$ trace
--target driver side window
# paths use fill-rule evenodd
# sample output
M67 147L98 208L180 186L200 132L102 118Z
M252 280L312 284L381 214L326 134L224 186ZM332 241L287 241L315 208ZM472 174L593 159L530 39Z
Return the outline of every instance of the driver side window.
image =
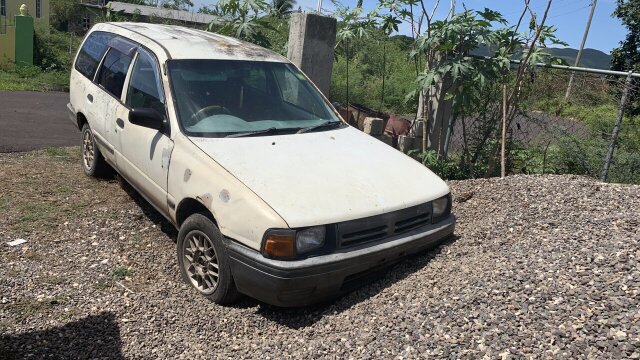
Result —
M132 71L126 98L126 104L131 108L152 108L164 115L165 114L164 99L159 74L158 66L156 60L146 50L139 48L137 57Z

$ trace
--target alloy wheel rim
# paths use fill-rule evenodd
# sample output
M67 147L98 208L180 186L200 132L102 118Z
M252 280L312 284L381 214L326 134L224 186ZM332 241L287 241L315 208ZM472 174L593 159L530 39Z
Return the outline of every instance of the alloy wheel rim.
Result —
M202 232L196 230L191 232L186 236L184 248L183 265L191 283L197 290L206 295L213 293L217 287L219 276L219 266L216 252L212 242L208 236Z
M82 148L83 150L83 157L85 168L90 169L92 165L94 157L94 149L91 132L88 130L84 132Z

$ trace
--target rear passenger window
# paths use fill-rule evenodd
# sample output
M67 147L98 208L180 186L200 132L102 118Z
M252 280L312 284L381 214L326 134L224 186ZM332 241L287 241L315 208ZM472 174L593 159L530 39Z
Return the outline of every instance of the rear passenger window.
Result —
M160 81L158 65L154 58L145 50L140 48L138 51L138 56L134 65L129 83L127 94L126 104L132 108L152 108L165 115L163 94Z
M102 58L107 48L107 43L115 36L111 34L97 31L90 34L84 43L77 57L75 68L86 77L93 80L95 73Z
M122 93L127 72L132 59L130 55L121 52L115 48L110 48L106 55L98 75L96 82L113 95L118 98L120 98Z

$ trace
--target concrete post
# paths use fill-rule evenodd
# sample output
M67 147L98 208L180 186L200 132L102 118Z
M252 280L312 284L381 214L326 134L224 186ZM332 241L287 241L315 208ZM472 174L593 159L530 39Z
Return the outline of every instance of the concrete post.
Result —
M446 149L445 144L447 128L452 118L453 102L451 99L447 100L445 99L446 91L445 89L451 86L451 81L447 76L443 81L434 85L431 92L431 98L427 101L431 101L431 113L428 114L429 118L428 139L428 148L436 152L439 156L445 156Z
M337 22L335 18L328 17L309 13L293 13L291 19L287 57L309 77L323 93L328 99L330 94L331 79L334 55L334 49L336 40Z
M32 17L20 15L21 16L15 16L15 62L17 66L33 65L34 37L34 21Z

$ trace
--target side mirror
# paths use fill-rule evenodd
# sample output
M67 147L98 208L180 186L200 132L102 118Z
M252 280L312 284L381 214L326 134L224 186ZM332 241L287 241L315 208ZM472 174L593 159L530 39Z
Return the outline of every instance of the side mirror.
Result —
M341 104L338 102L332 102L332 106L337 110L340 108Z
M133 108L129 113L129 122L136 125L153 129L160 131L162 131L164 127L164 117L161 113L154 109L150 108Z

